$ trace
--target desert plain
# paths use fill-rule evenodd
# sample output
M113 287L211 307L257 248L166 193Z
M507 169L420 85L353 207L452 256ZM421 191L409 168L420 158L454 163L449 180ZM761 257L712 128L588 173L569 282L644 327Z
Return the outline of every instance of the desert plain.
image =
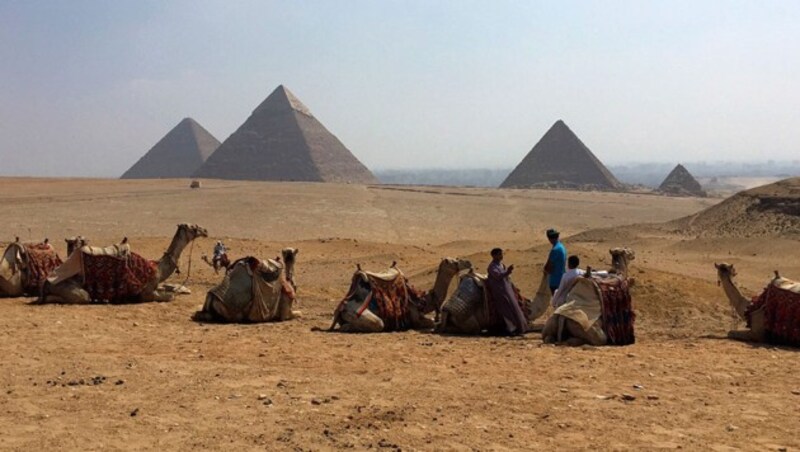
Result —
M192 292L171 302L122 305L30 305L31 298L0 299L0 450L232 449L265 450L466 450L797 450L800 446L800 366L797 349L732 341L725 337L733 323L730 307L716 280L713 262L735 263L744 293L757 295L777 268L788 278L800 278L800 241L795 237L736 230L736 234L697 233L666 223L715 205L721 199L675 198L643 194L202 180L202 189L189 190L187 180L121 180L0 178L0 203L5 213L0 239L4 247L17 236L32 241L48 237L65 257L63 237L84 234L95 245L108 245L127 235L133 250L148 258L159 259L180 222L197 223L210 232L185 251L173 282L185 282ZM468 257L481 272L489 262L488 250L497 245L507 250L506 263L517 266L513 279L525 295L533 293L549 248L543 231L557 227L570 254L579 254L584 265L608 268L610 247L625 246L635 249L636 344L623 347L567 347L544 345L536 331L519 338L445 336L415 331L366 335L327 333L333 310L345 293L357 263L370 270L383 270L395 260L417 288L429 289L441 257ZM231 256L275 257L285 245L299 248L296 278L301 319L283 323L232 325L197 323L189 318L202 304L207 290L222 278L199 259L210 253L216 240L224 240Z

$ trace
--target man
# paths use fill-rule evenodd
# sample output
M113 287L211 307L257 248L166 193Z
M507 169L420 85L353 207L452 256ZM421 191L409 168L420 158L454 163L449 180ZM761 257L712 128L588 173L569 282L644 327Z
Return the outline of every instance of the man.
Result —
M492 305L496 313L501 320L502 332L509 335L523 335L527 330L527 321L517 301L516 296L509 278L515 268L511 264L507 269L502 263L503 257L503 250L499 248L493 248L491 252L492 261L487 270L488 276L485 287L488 291Z
M562 278L559 287L555 292L551 302L553 308L557 308L565 303L567 294L572 285L573 281L584 274L585 272L579 268L580 262L579 256L573 255L568 257L567 265L568 269Z
M222 241L217 241L217 242L214 248L214 253L212 261L215 270L218 270L219 266L227 266L227 251L225 246Z
M546 235L552 246L547 262L544 269L549 274L548 281L551 293L555 293L560 284L565 271L567 256L567 252L563 244L559 241L560 233L556 230L551 228L547 230Z

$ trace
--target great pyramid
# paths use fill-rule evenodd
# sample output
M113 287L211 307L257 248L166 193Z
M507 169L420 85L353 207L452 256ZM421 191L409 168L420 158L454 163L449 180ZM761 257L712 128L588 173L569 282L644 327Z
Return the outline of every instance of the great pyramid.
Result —
M667 194L679 196L691 196L706 197L707 195L700 184L683 165L678 164L668 175L659 187L659 191Z
M290 91L282 85L274 90L252 113L248 119L221 145L195 173L196 177L243 180L265 180L376 183L376 178L334 135L330 133Z
M558 120L545 134L500 186L502 188L566 188L612 190L619 190L624 187L570 129L562 120Z
M120 177L124 179L173 178L181 178L191 176L215 150L221 143L192 118L185 118L179 123L129 169Z

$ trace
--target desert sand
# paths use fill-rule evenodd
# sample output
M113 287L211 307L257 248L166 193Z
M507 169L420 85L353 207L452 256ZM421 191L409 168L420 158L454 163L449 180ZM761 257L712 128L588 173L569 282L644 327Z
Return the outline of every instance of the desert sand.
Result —
M210 232L182 256L181 273L170 281L186 283L193 293L170 302L132 305L32 306L26 298L0 299L0 450L215 449L319 450L341 448L386 450L657 449L712 450L791 450L800 448L800 366L796 349L735 342L724 337L732 322L728 303L716 283L713 261L735 262L745 293L758 294L775 268L790 278L800 278L798 237L705 235L652 225L691 215L721 200L587 192L244 182L203 180L202 189L190 190L188 180L0 179L0 201L6 214L0 232L3 247L16 236L28 241L49 237L64 255L62 238L82 233L95 245L113 244L127 235L135 252L158 259L180 222L198 223ZM637 252L634 264L637 344L623 347L558 347L542 345L538 332L518 338L440 336L424 332L353 335L323 332L357 265L380 271L395 261L418 288L429 289L440 257L467 257L482 271L489 262L487 251L494 246L507 248L506 262L517 264L514 280L526 294L532 294L548 249L543 232L549 227L559 227L569 252L580 254L584 265L608 267L608 247L629 246ZM284 323L248 325L202 324L190 320L209 288L222 279L200 260L218 238L224 240L233 256L275 257L283 246L298 246L297 283L302 319Z

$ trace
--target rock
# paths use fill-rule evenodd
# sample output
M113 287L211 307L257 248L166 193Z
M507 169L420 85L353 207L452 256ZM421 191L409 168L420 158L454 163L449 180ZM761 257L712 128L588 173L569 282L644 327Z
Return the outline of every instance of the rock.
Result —
M800 395L800 390L793 390L790 392L794 395Z
M130 416L133 417L137 416L139 411L139 408L136 408L130 412Z
M622 399L625 401L634 401L636 400L636 396L631 394L622 394Z
M638 384L634 384L633 387L636 390L641 390L645 388L642 385Z
M564 388L560 388L560 392L565 393L569 392L568 389Z
M259 394L257 398L257 400L262 401L268 399L268 396L265 394Z
M637 355L633 353L627 353L626 357L627 356L629 358L635 358Z
M311 404L314 405L321 405L322 403L322 401L321 400L317 398L313 398L312 400L311 398Z
M597 395L595 396L597 399L604 400L610 400L616 398L616 395Z
M654 394L647 395L647 400L659 400L659 396L658 396Z
M731 424L730 424L726 426L726 431L728 432L732 432L738 429L739 428Z
M115 382L115 385L123 385L124 383L124 381L120 379Z

